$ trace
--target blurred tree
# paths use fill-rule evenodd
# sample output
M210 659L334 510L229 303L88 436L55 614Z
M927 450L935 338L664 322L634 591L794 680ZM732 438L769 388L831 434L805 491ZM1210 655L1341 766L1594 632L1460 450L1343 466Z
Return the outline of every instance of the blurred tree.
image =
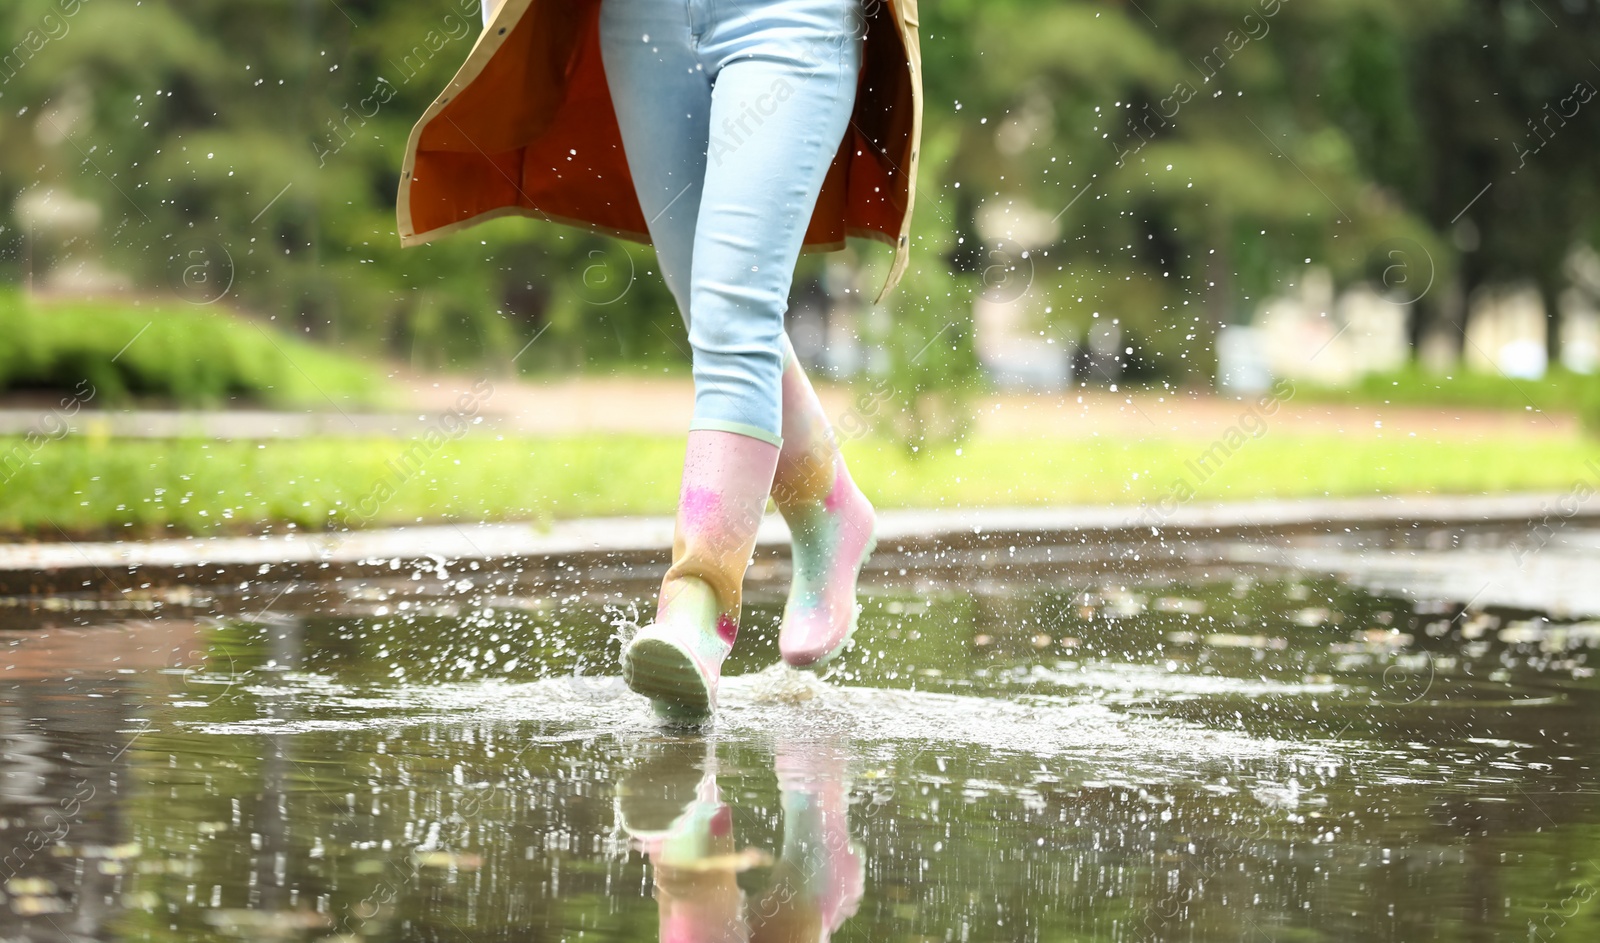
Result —
M1330 265L1344 282L1364 278L1386 243L1402 237L1433 248L1440 243L1400 196L1358 158L1358 144L1333 119L1322 92L1326 73L1336 73L1360 93L1349 107L1373 118L1361 131L1367 144L1410 125L1402 76L1393 69L1394 48L1358 55L1373 34L1404 36L1445 15L1449 0L1429 0L1399 14L1378 3L1342 3L1332 9L1270 0L1213 0L1209 2L1077 3L1014 0L999 4L941 3L924 17L929 45L941 53L928 64L930 127L948 122L961 131L953 172L958 230L965 236L993 204L1030 206L1057 230L1035 256L1035 286L1055 323L1078 334L1100 315L1112 317L1168 375L1212 375L1210 340L1218 326L1247 320L1257 302L1315 259ZM1402 161L1379 168L1397 182L1412 172ZM957 262L984 255L976 246Z
M1004 274L1006 294L1050 330L1075 337L1113 318L1144 367L1168 378L1210 380L1214 330L1249 318L1260 300L1299 277L1308 261L1328 265L1341 285L1405 273L1435 285L1415 306L1414 338L1432 323L1465 326L1464 300L1478 286L1527 278L1554 298L1570 246L1595 242L1600 200L1588 162L1600 130L1574 89L1600 85L1598 0L1412 0L939 0L922 8L927 146L915 221L918 266L891 311L912 341L949 322L971 323L971 302ZM505 366L537 334L516 368L684 359L680 325L648 250L546 223L507 219L422 248L401 251L392 230L398 161L411 123L466 55L478 33L477 0L236 1L11 0L0 12L0 270L16 282L47 266L86 279L85 259L101 255L141 286L204 302L225 275L230 299L316 339L364 347L428 369L482 362ZM98 234L83 234L83 205L99 212ZM54 220L59 234L50 245L33 230Z
M1421 186L1408 197L1431 224L1460 250L1462 262L1454 291L1443 294L1431 314L1456 328L1451 334L1464 343L1467 314L1465 303L1475 289L1494 283L1527 280L1539 286L1549 317L1549 352L1554 363L1559 355L1556 300L1563 284L1562 265L1575 243L1595 244L1594 226L1600 203L1591 161L1600 141L1600 123L1595 116L1600 79L1594 51L1600 48L1600 6L1592 0L1572 0L1536 5L1517 0L1460 0L1458 14L1413 44L1414 109L1423 132L1415 152Z
M509 360L561 304L607 308L605 335L628 328L626 342L588 343L566 331L568 346L604 361L670 352L671 344L643 323L661 313L666 294L595 283L595 250L625 265L633 256L597 236L514 220L402 253L394 235L393 206L399 162L411 124L463 59L480 30L476 0L452 0L430 5L377 2L329 4L304 0L252 0L224 5L187 0L140 4L21 0L0 14L0 43L11 49L42 23L59 23L54 38L7 75L0 89L0 176L10 183L0 196L10 268L18 277L28 250L12 209L20 192L44 190L86 194L102 208L107 237L99 248L147 289L169 289L198 261L230 275L230 298L320 339L358 345L427 368Z

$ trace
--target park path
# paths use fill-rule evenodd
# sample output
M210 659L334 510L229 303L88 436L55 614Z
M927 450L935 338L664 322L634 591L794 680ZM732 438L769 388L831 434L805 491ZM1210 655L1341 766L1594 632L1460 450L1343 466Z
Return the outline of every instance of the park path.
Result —
M397 380L405 398L383 413L340 408L331 401L326 409L297 412L252 410L183 411L167 410L81 410L71 417L51 416L52 401L15 399L0 402L0 436L58 429L58 419L74 432L119 437L169 438L181 436L257 439L339 436L416 435L440 421L481 378L466 376L412 376ZM976 434L1000 438L1110 438L1215 439L1249 419L1250 402L1207 393L1095 392L986 394L973 400ZM692 407L692 384L687 376L633 377L574 376L533 381L491 379L492 393L476 398L483 429L505 434L560 437L588 433L637 434L675 433L687 427ZM1567 439L1579 431L1574 416L1527 411L1365 404L1332 404L1291 398L1280 403L1269 424L1296 434L1396 437L1412 434L1430 440ZM837 420L848 415L864 388L823 384L818 391L829 414ZM892 398L879 408L897 408Z
M1207 393L1165 392L1114 393L1103 390L1062 393L994 393L973 399L976 433L985 437L1018 438L1154 437L1211 440L1247 418L1252 402ZM482 408L487 417L510 430L537 435L563 435L587 432L674 433L687 427L693 404L692 385L688 377L634 377L560 377L540 382L497 382ZM1430 439L1569 438L1579 431L1574 416L1527 411L1309 402L1292 398L1281 401L1269 423L1297 434L1393 436L1413 433ZM464 379L425 378L409 383L420 412L434 416L452 407L469 382ZM817 389L828 413L837 421L852 410L866 388L823 384ZM897 408L891 398L885 407Z

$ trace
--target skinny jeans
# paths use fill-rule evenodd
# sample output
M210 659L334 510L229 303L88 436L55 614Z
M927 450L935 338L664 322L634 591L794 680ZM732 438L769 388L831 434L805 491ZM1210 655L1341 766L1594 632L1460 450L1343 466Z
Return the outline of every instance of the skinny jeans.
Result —
M629 168L665 281L687 327L696 393L691 429L718 429L781 444L781 375L791 351L783 326L795 264L823 181L851 118L864 44L865 23L860 0L602 0L599 25L603 62Z

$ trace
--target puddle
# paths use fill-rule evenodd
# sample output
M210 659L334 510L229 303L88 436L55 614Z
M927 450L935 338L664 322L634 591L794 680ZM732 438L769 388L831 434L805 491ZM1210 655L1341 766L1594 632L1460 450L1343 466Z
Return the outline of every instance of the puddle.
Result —
M663 731L616 676L620 640L654 576L637 572L601 586L489 567L384 567L367 578L142 589L134 599L65 596L0 600L0 746L0 937L57 940L821 940L926 941L1201 940L1589 940L1600 938L1600 687L1593 670L1600 640L1588 583L1566 587L1543 608L1528 601L1552 574L1600 571L1600 541L1591 530L1561 535L1529 569L1484 564L1506 535L1468 530L1466 541L1377 531L1273 543L1224 543L1171 555L1080 551L1066 564L995 565L963 576L893 566L873 574L855 652L824 678L774 667L783 580L770 566L750 589L747 622L714 729L693 737Z

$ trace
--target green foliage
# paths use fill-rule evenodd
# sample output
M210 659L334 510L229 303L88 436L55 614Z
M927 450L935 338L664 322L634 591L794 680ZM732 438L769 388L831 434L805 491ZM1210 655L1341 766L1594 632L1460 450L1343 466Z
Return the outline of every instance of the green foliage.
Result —
M970 432L970 398L980 390L981 379L973 346L972 307L977 279L970 276L955 276L935 258L916 261L901 283L893 308L892 325L877 341L883 351L887 372L885 379L892 394L887 407L874 416L880 428L902 444L908 456L925 456L939 447L961 441Z
M142 288L177 290L196 242L232 284L226 299L240 307L269 314L311 340L339 343L429 369L506 363L534 334L561 316L569 323L548 333L528 361L564 364L676 357L672 343L654 327L677 319L647 252L616 249L612 240L545 223L508 219L435 244L402 251L393 230L398 170L411 125L464 59L480 30L477 0L327 4L248 0L219 6L206 0L158 0L141 4L84 2L63 19L56 0L19 0L0 9L0 48L10 49L50 15L57 34L0 79L0 274L14 279L91 260L130 274ZM20 213L22 196L89 199L101 213L97 235L53 235ZM595 280L596 264L617 264L614 280Z
M1421 38L1453 21L1455 0L1431 0L1396 11L1378 3L1311 4L1255 0L1129 3L1012 1L992 4L933 3L923 12L930 129L958 139L937 193L958 218L949 224L927 211L924 189L918 225L972 234L972 218L995 206L1032 207L1056 232L1047 245L1034 244L1034 298L1057 329L1080 334L1095 315L1116 320L1144 363L1167 377L1212 375L1210 342L1217 326L1248 320L1258 302L1315 260L1329 266L1342 284L1368 278L1387 245L1404 238L1425 250L1442 277L1452 270L1454 251L1417 208L1420 192L1397 189L1426 177L1414 153L1421 132L1412 75L1406 68Z
M1586 1L1543 12L1519 0L1342 0L1315 4L1301 0L947 0L923 4L925 135L913 234L914 270L893 310L910 339L931 337L917 319L946 324L929 305L965 305L980 288L964 283L993 251L1031 250L1030 314L1056 329L1082 331L1096 312L1117 319L1145 362L1165 378L1210 378L1215 328L1244 320L1310 260L1329 266L1340 285L1382 276L1397 240L1430 261L1436 287L1417 307L1418 316L1440 317L1484 281L1534 279L1550 294L1562 256L1575 241L1600 242L1600 190L1590 169L1600 130L1589 114L1529 129L1582 78L1591 82L1600 8ZM536 332L548 329L517 369L684 360L678 317L647 250L548 223L508 219L413 250L397 246L393 204L401 155L412 123L462 62L476 37L476 0L287 3L283 0L83 2L37 50L28 45L62 0L15 0L0 9L0 51L21 49L0 89L0 275L15 280L103 257L146 289L168 289L183 275L192 243L202 240L234 276L229 300L319 341L349 344L427 369L508 362ZM49 196L90 200L101 215L94 234L42 235L22 204ZM1001 236L977 224L999 210L1037 222ZM953 284L935 284L933 268L953 268Z
M1296 398L1309 401L1350 402L1377 402L1418 406L1455 407L1576 414L1586 433L1600 438L1600 375L1574 373L1564 369L1553 369L1541 380L1528 380L1462 370L1444 376L1428 373L1415 365L1396 372L1366 375L1347 387L1331 388L1299 384Z
M187 306L171 302L153 304L81 302L53 305L25 302L16 292L0 291L0 375L0 391L20 389L72 390L96 406L127 400L132 395L158 397L183 406L216 406L235 399L259 404L329 408L377 402L385 388L370 367L214 306Z

